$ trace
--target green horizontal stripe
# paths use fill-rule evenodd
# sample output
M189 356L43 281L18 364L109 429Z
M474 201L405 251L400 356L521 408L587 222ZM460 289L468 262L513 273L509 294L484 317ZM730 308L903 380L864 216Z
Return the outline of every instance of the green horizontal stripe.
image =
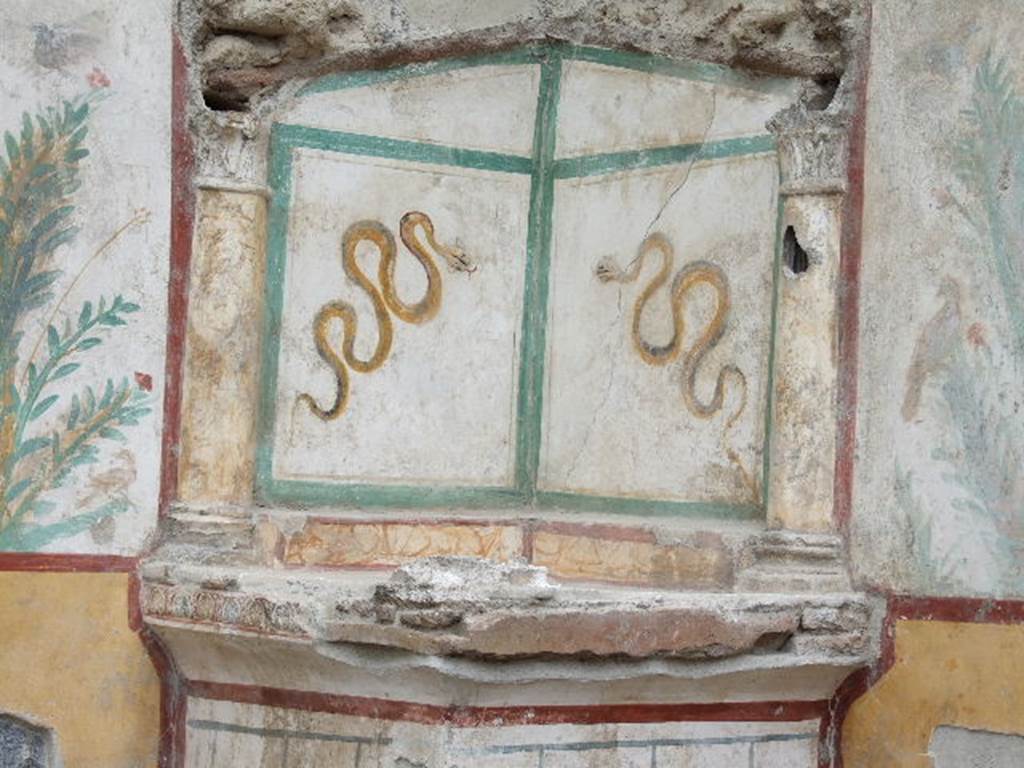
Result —
M559 508L571 511L582 511L643 516L665 516L698 518L702 519L763 520L764 512L760 505L705 502L684 502L588 495L574 493L545 491L537 494L537 505L547 508Z
M295 148L317 149L355 155L378 157L430 164L518 174L531 174L533 165L532 160L526 157L412 141L402 140L295 125L278 123L273 128L283 150Z
M261 495L266 501L280 503L295 503L313 506L343 505L353 507L440 508L462 508L467 509L516 507L524 505L524 497L516 490L496 487L431 487L404 485L345 484L326 482L289 480L270 478L264 482Z
M509 65L521 65L537 63L543 58L546 52L546 46L538 45L474 56L440 59L427 62L416 62L386 69L330 74L312 81L299 90L299 96L354 88L438 74L475 67Z
M591 155L555 160L555 177L560 179L586 177L633 169L677 164L694 160L709 160L775 151L775 140L769 135L754 136L706 142L702 144L689 144Z
M794 88L794 79L754 75L724 66L696 61L670 58L658 55L567 44L555 44L550 47L551 53L565 59L583 61L615 67L691 80L717 84L764 93L784 93Z
M763 93L785 93L793 88L793 79L756 75L720 65L657 55L560 43L528 45L517 49L471 56L446 58L425 62L416 62L383 69L335 73L324 76L310 82L299 91L299 96L356 88L484 66L506 66L535 64L545 59L582 61L682 79L723 85Z

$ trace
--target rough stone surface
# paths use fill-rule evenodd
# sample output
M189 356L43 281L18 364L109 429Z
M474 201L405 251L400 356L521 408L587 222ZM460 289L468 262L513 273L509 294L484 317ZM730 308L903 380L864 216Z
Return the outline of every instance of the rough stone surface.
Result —
M748 566L741 571L737 579L737 588L755 591L796 592L815 591L841 591L851 588L840 537L833 535L771 530L752 541L748 551Z
M803 83L802 105L812 111L826 110L845 125L853 106L852 86L862 65L856 57L865 36L865 3L860 0L769 0L741 3L672 3L560 0L539 0L427 3L411 0L370 1L290 0L227 2L223 0L189 0L181 6L180 22L185 42L197 64L193 72L193 125L197 131L200 164L223 143L224 122L209 110L239 110L266 116L308 78L339 70L378 67L433 58L499 50L534 41L548 40L654 53L680 59L718 63L758 73L791 77ZM254 138L245 128L230 140L245 146Z
M518 563L498 563L484 559L468 557L426 557L398 568L387 581L376 589L375 600L405 608L417 608L451 604L528 605L549 600L555 595L556 586L548 582L546 569Z
M848 596L715 595L694 593L654 593L604 587L569 588L548 582L546 569L517 562L505 563L471 557L428 557L409 563L383 578L370 572L355 581L353 573L277 572L263 568L228 566L232 557L204 555L198 542L185 551L166 542L157 554L180 558L183 551L190 563L153 559L143 565L145 614L164 622L206 625L306 638L311 641L399 649L420 654L502 660L532 658L649 658L714 659L746 654L795 654L810 657L858 658L867 652L870 611L862 599ZM235 563L244 563L243 548L236 547Z
M253 39L237 35L218 35L202 51L201 64L206 69L234 69L250 66L272 66L280 62L284 54L283 46L274 41L260 38Z
M532 39L560 39L578 43L637 49L737 66L757 71L809 78L814 95L826 101L845 70L850 45L860 33L860 4L855 0L789 0L785 2L710 3L588 2L557 0L424 3L414 0L383 2L324 0L288 0L228 2L221 0L194 0L184 6L183 17L186 29L192 30L199 50L215 44L219 35L242 33L284 43L289 50L286 58L268 71L266 57L254 50L244 70L236 60L227 68L213 56L203 71L207 100L217 105L240 106L260 90L293 77L349 66L456 51L500 47Z

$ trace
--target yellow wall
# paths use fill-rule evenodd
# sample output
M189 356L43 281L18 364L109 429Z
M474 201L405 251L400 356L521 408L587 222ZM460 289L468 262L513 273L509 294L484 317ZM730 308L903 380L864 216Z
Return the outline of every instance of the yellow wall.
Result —
M892 669L852 706L843 728L844 768L932 768L927 749L935 726L946 724L1006 733L1024 733L1024 625L977 624L936 621L900 621L895 627L896 657Z
M159 730L160 682L142 643L128 623L129 575L122 573L54 573L0 572L0 710L20 715L54 729L66 768L147 768L156 764Z

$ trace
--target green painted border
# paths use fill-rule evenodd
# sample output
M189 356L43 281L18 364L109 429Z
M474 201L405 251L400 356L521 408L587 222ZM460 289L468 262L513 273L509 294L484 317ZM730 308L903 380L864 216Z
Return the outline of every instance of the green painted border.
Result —
M288 124L274 124L280 138L280 147L282 151L298 148L315 149L355 155L379 157L421 163L518 174L533 174L534 164L531 158L521 156L453 147L437 144L387 138Z
M555 160L557 114L563 60L583 60L713 82L746 83L745 77L712 65L686 63L600 49L548 44L500 54L417 64L386 70L327 76L305 87L302 94L336 90L486 64L540 64L540 76L532 158L287 124L272 126L268 180L272 191L268 221L268 258L256 473L256 496L266 502L323 506L504 508L535 506L622 514L747 520L763 518L765 506L747 504L664 501L537 490L537 479L541 447L549 269L551 256L555 180L594 176L632 169L677 164L689 161L761 154L776 149L772 136L757 136ZM276 479L273 475L273 442L288 225L294 151L301 148L516 174L531 174L531 183L515 435L515 477L513 487L441 487L339 483ZM768 394L765 429L762 501L767 503L774 346L781 235L777 230L772 291L772 338L769 345Z
M509 50L405 64L381 69L334 73L322 76L309 82L298 91L299 96L343 90L484 66L518 65L558 60L581 61L699 82L711 83L766 94L784 93L794 88L794 80L789 78L762 76L740 72L725 66L690 60L676 59L664 56L555 42L543 43L538 42Z
M571 492L549 491L537 491L536 498L539 507L616 514L629 514L645 516L682 517L706 519L754 520L764 519L765 513L761 506L752 504L705 502L684 502L595 495Z
M531 503L535 497L542 436L542 418L546 348L547 304L548 297L554 199L554 162L558 104L560 92L561 66L558 59L542 63L534 138L535 171L532 179L528 225L526 275L519 369L519 385L516 427L516 488Z
M770 332L767 368L767 377L768 383L765 412L764 435L762 454L762 476L761 499L765 512L768 508L770 485L770 456L773 419L776 345L778 326L778 308L782 274L783 231L784 217L784 201L778 186L776 191L777 205L776 239L772 278L772 295L770 315ZM781 181L781 167L778 177Z
M566 179L608 174L626 170L676 164L700 160L710 160L770 152L776 149L774 137L770 135L759 135L694 144L690 144L557 159L554 165L555 179Z
M385 83L483 66L537 64L546 57L547 45L530 45L521 48L472 56L447 58L407 64L383 69L336 73L323 76L309 82L298 91L297 97Z
M660 55L558 43L552 43L550 48L564 59L582 61L683 79L727 86L766 94L781 93L794 89L794 80L790 78L759 76L745 73L720 65L690 60L676 59Z
M256 462L255 493L270 499L274 488L273 467L273 436L276 417L276 399L284 284L284 268L287 249L288 212L291 195L292 163L293 156L281 129L276 125L272 128L269 151L268 183L271 193L267 222L268 232L266 247L267 269L265 284L264 319L262 345Z
M269 486L265 486L262 498L268 501L315 506L326 506L340 502L353 506L411 508L437 508L444 507L464 509L499 508L517 508L523 506L524 499L516 489L495 487L459 487L363 484L333 484L314 481L273 479Z

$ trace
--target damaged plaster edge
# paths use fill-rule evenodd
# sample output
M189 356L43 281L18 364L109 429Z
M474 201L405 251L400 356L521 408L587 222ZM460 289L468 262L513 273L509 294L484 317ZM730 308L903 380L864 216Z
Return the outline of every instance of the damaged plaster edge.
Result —
M610 531L632 532L640 530L652 536L654 544L672 544L686 538L708 533L739 543L765 532L764 519L741 519L676 516L649 516L623 513L589 512L584 516L556 508L469 509L455 508L431 509L409 509L385 507L373 509L326 507L253 506L251 510L252 520L269 519L279 523L291 531L298 531L309 520L357 524L391 524L519 526L527 529L550 526L563 530L583 534ZM175 509L185 511L179 504Z
M834 23L839 29L840 64L830 76L786 69L777 50L770 55L729 56L715 47L711 29L714 19L705 20L707 28L668 32L650 27L634 19L607 29L585 12L586 5L559 14L546 2L538 19L515 19L491 26L457 31L443 28L420 37L401 29L373 29L367 20L363 39L334 40L335 49L285 64L265 86L258 88L243 110L215 110L206 105L199 47L213 32L201 6L210 0L181 0L177 22L188 62L189 123L196 140L197 168L205 176L230 178L245 185L263 187L272 116L297 96L304 86L318 77L339 72L392 67L457 56L484 55L539 43L559 43L574 46L594 46L728 67L755 77L789 78L804 85L795 103L768 121L766 127L780 139L803 131L847 133L856 104L856 88L863 68L870 15L867 0L834 0L830 3L806 1L807 15L826 15L834 4L842 18ZM841 181L829 180L822 186L811 182L802 187L796 180L784 181L783 194L818 194L823 191L844 192L846 153L843 147ZM823 99L822 81L834 76L835 85L824 108L814 103ZM795 60L800 59L799 50L792 51Z
M257 195L268 200L271 198L271 190L265 185L240 182L220 177L208 176L198 176L195 180L196 189Z
M273 599L312 601L354 601L370 598L381 585L387 583L397 568L377 569L342 569L274 568L265 566L212 564L176 559L149 559L140 564L140 574L145 582L198 587L212 592L244 592ZM662 607L704 609L711 607L724 610L792 609L812 603L817 606L836 607L864 601L865 594L850 589L817 594L786 591L737 591L666 590L657 586L615 585L596 582L556 581L559 604L597 609L610 609ZM492 563L479 558L444 556L450 559ZM415 560L399 568L411 567L423 561Z
M869 662L870 658L866 654L844 655L818 654L800 657L798 664L787 654L748 654L724 659L698 660L662 658L640 659L631 661L587 660L521 660L483 661L466 658L429 655L398 649L342 643L317 642L312 645L318 654L347 666L370 669L382 675L424 670L439 673L447 678L488 685L519 685L542 682L602 683L659 677L680 680L707 681L726 676L762 671L777 671L792 667L830 669L840 671L842 675Z

